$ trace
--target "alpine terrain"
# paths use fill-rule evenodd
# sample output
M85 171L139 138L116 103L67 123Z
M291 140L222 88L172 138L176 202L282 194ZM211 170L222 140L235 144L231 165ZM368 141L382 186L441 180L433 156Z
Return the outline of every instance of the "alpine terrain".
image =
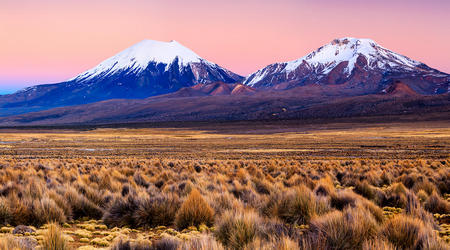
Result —
M275 89L286 89L313 84L326 85L340 85L333 87L349 95L358 95L376 93L382 93L397 81L403 82L418 93L427 95L447 93L449 89L450 75L431 68L422 63L401 55L382 47L372 40L368 39L346 38L332 40L332 42L301 58L293 61L281 63L274 63L248 76L244 83L249 86L256 88Z
M97 66L73 78L61 83L40 85L30 87L9 95L0 96L0 115L15 114L55 107L90 103L103 100L120 98L129 99L139 99L162 94L170 93L186 87L220 81L226 83L234 83L242 80L242 77L202 58L176 41L164 42L149 40L144 40L104 61Z
M43 111L20 114L15 109L16 115L0 118L0 126L33 125L144 123L149 122L274 120L334 119L376 116L381 120L399 116L408 116L412 119L448 119L450 112L450 95L449 91L450 75L431 68L424 64L386 49L369 39L343 38L335 40L304 57L291 62L271 64L244 79L233 73L201 58L176 42L165 43L152 41L144 41L103 62L98 66L64 83L32 87L12 95L0 97L0 104L9 111L11 106L19 109L71 105Z

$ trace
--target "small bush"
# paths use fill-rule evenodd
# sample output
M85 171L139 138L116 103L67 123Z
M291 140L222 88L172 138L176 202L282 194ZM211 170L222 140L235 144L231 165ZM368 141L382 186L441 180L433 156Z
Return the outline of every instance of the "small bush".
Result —
M213 224L214 217L214 211L209 205L203 198L198 190L194 189L191 192L180 208L176 216L176 224L178 228L182 229L186 228L190 226L198 226L204 224L209 226Z

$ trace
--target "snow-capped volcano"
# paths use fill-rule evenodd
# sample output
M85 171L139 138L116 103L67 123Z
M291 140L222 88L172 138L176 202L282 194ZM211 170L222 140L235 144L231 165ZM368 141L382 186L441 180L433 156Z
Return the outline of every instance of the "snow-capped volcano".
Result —
M89 70L62 83L41 85L30 87L12 94L0 97L0 107L17 108L25 106L43 108L82 104L111 99L139 99L174 92L184 87L189 87L200 83L204 84L215 82L234 83L244 79L240 76L234 73L202 58L194 52L175 41L167 42L144 40L126 49Z
M150 40L143 40L112 57L102 62L97 66L69 80L69 81L76 80L86 81L95 77L101 76L105 77L120 71L128 71L131 73L137 74L145 70L150 63L165 64L167 68L175 61L180 69L193 63L207 63L214 67L214 64L210 63L203 59L191 50L185 47L176 41L165 42Z
M287 63L284 71L288 73L291 72L297 68L305 61L312 67L320 68L320 73L326 74L328 73L341 62L348 62L347 67L344 68L349 75L355 66L357 59L361 55L365 57L369 68L383 68L385 69L399 67L404 67L413 69L422 63L413 60L384 48L379 45L370 39L342 38L344 39L337 39L302 58ZM324 66L321 69L320 66Z
M387 82L391 78L399 77L434 78L441 78L433 90L430 89L418 92L425 92L434 91L438 93L446 92L445 83L448 84L448 75L433 69L420 62L416 61L387 49L379 45L371 39L343 38L336 39L305 56L299 59L289 62L272 64L252 74L246 78L245 84L254 87L274 87L275 85L282 84L281 88L287 88L311 83L326 84L340 84L347 83L355 85L363 83L378 83ZM440 81L442 86L438 86Z

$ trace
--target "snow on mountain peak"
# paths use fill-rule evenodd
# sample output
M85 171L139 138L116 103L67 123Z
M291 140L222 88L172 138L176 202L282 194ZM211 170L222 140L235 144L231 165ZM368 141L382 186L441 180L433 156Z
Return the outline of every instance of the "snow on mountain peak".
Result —
M342 62L348 61L347 73L351 73L358 57L361 55L367 59L369 67L385 68L404 67L404 66L413 68L419 65L421 63L384 48L371 39L360 39L348 37L336 39L326 45L321 47L315 51L299 59L287 63L284 71L288 73L294 70L305 60L310 66L314 67L318 65L323 65L323 71L319 73L325 74L329 73L335 66Z
M126 49L112 57L102 62L97 66L69 80L79 79L84 81L100 75L105 76L117 71L126 70L130 70L133 72L137 73L143 70L152 62L170 65L177 57L179 66L185 66L191 63L207 62L191 50L185 47L176 41L164 42L152 40L144 40Z
M349 37L336 39L301 58L293 61L281 63L276 63L259 70L247 77L246 84L252 86L266 78L268 75L281 74L285 74L287 79L295 79L296 76L294 72L302 65L308 68L319 79L325 76L329 73L342 62L349 62L343 70L344 74L350 75L355 67L356 62L361 55L366 58L368 70L376 69L382 71L386 71L397 70L406 71L421 70L417 67L422 63L413 60L382 47L374 41L370 39L361 39Z

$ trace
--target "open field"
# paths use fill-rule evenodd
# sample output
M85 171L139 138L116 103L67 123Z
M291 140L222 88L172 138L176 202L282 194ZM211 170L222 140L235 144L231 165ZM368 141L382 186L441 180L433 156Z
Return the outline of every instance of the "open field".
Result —
M0 249L57 249L47 246L59 244L59 249L266 249L449 249L450 239L450 124L446 122L419 122L411 125L405 123L373 124L333 124L293 126L286 125L226 124L220 127L158 128L104 128L88 130L52 129L0 129Z

